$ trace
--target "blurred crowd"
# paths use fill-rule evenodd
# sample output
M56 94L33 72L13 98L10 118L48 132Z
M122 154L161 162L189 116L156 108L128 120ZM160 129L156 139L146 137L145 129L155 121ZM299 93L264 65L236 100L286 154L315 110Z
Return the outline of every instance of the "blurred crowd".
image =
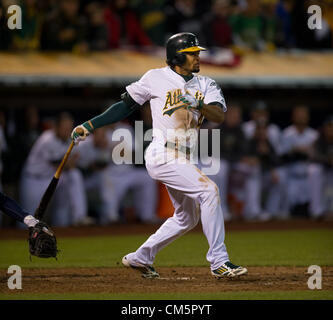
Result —
M253 105L249 120L244 122L242 108L239 104L229 103L225 122L219 126L220 132L220 173L209 177L220 187L221 201L226 220L238 217L249 221L256 220L284 219L297 216L309 217L313 219L321 219L333 211L332 193L333 183L333 115L327 118L320 128L316 129L310 127L310 109L303 105L297 105L291 110L290 123L287 127L282 128L271 122L269 110L265 102L259 101ZM215 128L210 123L207 128Z
M224 123L220 125L204 121L203 127L210 133L219 128L219 156L209 161L220 161L219 173L209 176L220 188L220 194L225 220L265 221L272 219L286 219L299 216L320 220L333 214L333 115L327 118L319 128L310 127L310 111L307 106L299 105L291 109L289 126L282 128L271 122L269 108L263 100L254 103L245 121L244 110L240 104L230 102ZM155 223L162 220L156 212L161 196L158 184L150 178L143 164L135 164L136 150L134 140L134 124L130 120L96 130L85 142L74 148L64 170L49 209L47 218L52 226L71 226L92 224L107 225L113 223L128 222L128 211L132 214L131 219L145 223ZM42 117L37 107L31 106L22 110L14 121L13 114L0 112L0 176L6 193L17 199L26 210L34 212L44 192L69 145L71 132L75 124L72 114L61 112L55 117ZM149 107L143 107L140 114L143 121L143 133L151 128L151 117ZM117 129L126 129L125 135L129 133L129 139L122 139L114 135ZM204 168L207 164L207 159L200 159L199 167ZM216 148L213 144L217 140L211 139L209 145ZM150 143L145 142L142 150ZM119 164L123 159L126 163Z
M273 51L277 48L295 48L319 50L332 48L333 13L333 0L212 0L203 1L193 0L0 0L0 50L25 51L23 50L68 51L82 53L119 48L132 48L149 50L155 47L164 46L166 39L172 34L185 31L195 33L202 44L210 48L231 48L237 50ZM22 29L11 31L7 26L8 16L7 9L10 4L19 4L22 8ZM311 14L307 13L308 7L313 4L319 5L322 12L322 29L311 30L308 26L308 20Z

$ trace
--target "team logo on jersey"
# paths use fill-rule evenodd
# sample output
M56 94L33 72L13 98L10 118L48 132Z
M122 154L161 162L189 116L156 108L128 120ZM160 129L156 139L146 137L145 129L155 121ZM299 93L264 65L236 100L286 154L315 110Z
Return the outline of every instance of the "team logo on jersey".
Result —
M183 107L184 107L184 103L180 101L178 97L182 94L182 90L180 89L175 89L167 92L165 105L163 109L163 115L167 115L170 116L177 110ZM202 100L204 99L204 95L199 91L198 90L195 94L195 98L198 100Z

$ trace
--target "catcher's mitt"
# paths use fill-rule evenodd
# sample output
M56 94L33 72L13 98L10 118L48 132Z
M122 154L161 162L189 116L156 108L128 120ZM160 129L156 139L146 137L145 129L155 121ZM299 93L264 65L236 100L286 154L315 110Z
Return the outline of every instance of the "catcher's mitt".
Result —
M33 227L29 227L29 240L28 238L29 246L29 250L30 254L38 257L43 258L56 257L58 252L56 238L54 234L47 225L43 222L39 222Z

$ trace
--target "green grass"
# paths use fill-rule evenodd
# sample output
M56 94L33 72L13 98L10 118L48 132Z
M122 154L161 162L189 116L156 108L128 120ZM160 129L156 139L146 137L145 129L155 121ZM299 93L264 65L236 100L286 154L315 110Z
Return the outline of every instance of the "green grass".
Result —
M314 264L321 265L333 265L333 230L299 230L295 231L227 232L226 243L231 260L238 264L243 264L249 266L306 266ZM58 246L61 251L58 260L50 259L40 259L33 256L31 262L29 258L27 241L21 240L0 240L0 268L7 268L11 265L16 264L24 268L48 267L53 268L76 267L115 267L120 263L122 256L129 252L136 250L148 236L136 235L120 236L76 238L58 238ZM159 266L209 266L205 258L208 247L207 241L202 233L190 233L180 238L164 249L158 254L155 263Z
M59 300L133 300L190 300L194 299L205 300L308 300L333 300L333 291L317 290L308 290L306 291L288 291L258 292L251 291L241 292L230 292L208 293L185 293L171 293L131 294L90 293L42 294L22 294L18 293L12 294L0 294L0 300L50 300L54 299Z

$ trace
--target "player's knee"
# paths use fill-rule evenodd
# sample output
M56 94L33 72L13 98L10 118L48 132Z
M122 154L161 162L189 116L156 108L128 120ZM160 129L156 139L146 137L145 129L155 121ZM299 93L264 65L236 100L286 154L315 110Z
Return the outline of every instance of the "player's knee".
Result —
M214 203L219 201L219 190L217 186L214 182L212 182L205 186L204 187L201 193L201 202L203 202Z
M176 216L174 216L170 219L175 219L176 223L177 223L179 228L184 232L187 232L194 228L198 223L200 217L199 217L195 213L180 217Z

